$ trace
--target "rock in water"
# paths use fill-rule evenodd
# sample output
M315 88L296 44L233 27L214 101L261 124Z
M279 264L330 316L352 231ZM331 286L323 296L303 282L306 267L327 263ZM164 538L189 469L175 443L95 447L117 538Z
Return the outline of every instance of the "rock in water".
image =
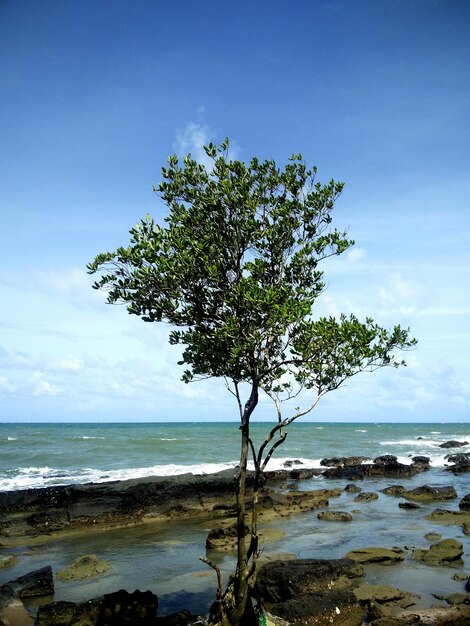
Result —
M460 560L463 553L463 548L462 543L455 539L444 539L434 544L428 549L415 549L412 553L412 559L422 561L431 564L443 564Z
M108 571L110 568L110 564L104 561L99 560L96 555L87 555L78 558L76 561L69 566L59 571L56 576L59 580L64 581L80 580L97 576Z
M124 590L120 590L82 603L64 602L55 602L41 606L38 611L36 626L156 626L157 622L156 618L158 602L157 596L149 591L137 591L130 593Z
M13 590L17 596L21 598L37 596L44 596L53 595L54 591L52 568L51 566L46 566L46 567L36 570L7 583Z
M275 561L262 565L256 577L255 596L269 602L277 603L293 598L331 589L346 589L352 585L354 580L362 576L364 571L362 566L349 559L326 560L308 559L301 559L293 561Z

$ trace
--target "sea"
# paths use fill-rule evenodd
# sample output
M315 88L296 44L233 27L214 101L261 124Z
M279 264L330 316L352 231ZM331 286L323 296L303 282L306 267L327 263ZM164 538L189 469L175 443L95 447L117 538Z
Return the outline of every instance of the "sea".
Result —
M91 482L101 482L158 475L162 476L188 473L209 474L235 467L239 460L240 437L237 423L188 422L184 423L96 423L0 424L0 491ZM401 462L409 463L412 456L423 455L430 457L432 468L441 469L446 466L446 456L452 452L439 446L447 440L470 441L470 424L444 423L338 423L298 422L287 428L287 440L278 449L266 469L281 469L289 461L298 460L305 468L319 468L321 460L328 457L361 455L373 458L383 454L394 454ZM265 422L254 422L250 428L255 443L261 443L273 425ZM470 451L469 445L460 451Z
M448 454L470 451L469 423L344 423L297 422L287 429L287 439L276 451L267 469L281 469L295 460L298 467L321 467L321 459L339 456L364 456L372 458L391 453L405 464L417 455L430 457L431 469L412 478L394 479L379 477L359 481L360 488L380 494L378 500L362 503L355 502L355 494L345 492L338 498L330 499L329 510L348 511L354 516L350 523L319 521L317 510L273 520L269 524L272 540L263 546L262 558L341 558L350 550L365 547L407 547L410 551L404 562L392 567L368 565L365 580L372 584L385 584L414 592L417 606L446 605L434 596L463 592L462 577L470 576L470 540L458 525L446 526L428 520L427 515L440 506L458 511L458 501L470 491L469 474L455 476L446 470ZM0 424L0 491L129 479L156 475L165 476L188 473L209 474L235 467L239 461L240 434L237 423L122 423ZM0 585L44 565L52 565L54 574L85 554L94 554L111 565L109 572L96 578L67 582L55 579L54 600L82 601L120 589L149 589L158 595L160 616L184 609L205 615L214 599L217 585L214 572L198 559L203 555L218 564L226 581L234 566L234 553L207 553L205 547L206 535L216 522L209 520L184 520L163 524L153 524L51 539L38 545L37 541L6 551L17 557L14 567L0 570ZM410 511L398 507L399 498L384 495L380 490L392 484L403 484L407 489L422 485L454 485L459 498L449 502L423 504L420 509ZM455 538L462 542L464 554L460 563L444 567L429 566L411 559L412 547L430 547L425 535L436 532L443 538ZM288 486L299 489L344 488L346 481L316 477ZM252 424L252 436L256 445L262 442L273 424L258 422ZM449 439L465 444L455 449L441 448Z

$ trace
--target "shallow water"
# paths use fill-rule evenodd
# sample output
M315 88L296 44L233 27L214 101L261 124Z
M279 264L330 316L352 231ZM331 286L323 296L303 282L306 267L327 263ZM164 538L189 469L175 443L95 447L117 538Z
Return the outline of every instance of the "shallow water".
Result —
M470 440L470 426L463 424L319 424L308 423L294 427L270 467L282 467L285 460L300 459L305 466L317 467L323 457L337 456L394 454L404 461L417 454L431 457L433 469L409 479L368 479L357 482L363 490L379 492L379 500L363 503L354 502L355 494L344 493L338 498L331 499L329 509L352 512L354 521L348 523L319 521L316 511L270 521L267 526L285 531L284 538L265 545L264 554L291 553L300 558L341 558L350 550L370 546L427 547L426 532L439 532L443 538L457 537L464 545L464 564L457 567L431 567L406 559L403 563L391 566L366 566L366 581L375 584L387 584L420 594L422 605L440 604L431 594L449 594L463 590L463 583L452 580L454 573L470 574L470 541L457 526L445 526L427 521L424 516L439 507L457 510L459 500L470 491L469 475L455 476L444 470L445 454L470 450L470 445L453 451L438 447L448 439ZM90 480L175 473L175 467L182 471L198 470L214 471L236 464L239 434L235 424L50 425L0 424L0 484L7 488L83 482ZM159 613L164 614L186 608L196 613L206 613L215 596L216 574L197 558L205 554L205 540L212 523L171 521L72 537L16 549L18 560L15 567L0 571L0 584L50 563L55 573L84 554L94 554L111 564L110 572L86 581L56 582L55 600L80 601L119 589L150 589L159 596ZM380 490L392 484L403 484L407 489L426 484L455 486L459 498L449 502L428 504L417 510L403 510L398 507L399 498L383 495ZM315 478L298 482L298 489L344 488L346 481ZM226 580L234 565L234 555L212 552L208 558L218 563ZM267 432L269 424L256 424L253 431L258 440Z

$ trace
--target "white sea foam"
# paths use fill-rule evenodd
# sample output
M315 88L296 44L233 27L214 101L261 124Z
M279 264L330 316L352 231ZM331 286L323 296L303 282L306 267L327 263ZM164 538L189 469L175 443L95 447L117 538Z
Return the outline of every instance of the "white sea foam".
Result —
M8 436L7 439L7 441L15 441L18 439L15 437Z
M176 441L179 439L177 438L160 438L161 441Z
M212 474L229 469L234 469L238 463L234 461L222 463L206 463L190 465L170 464L112 470L89 468L82 468L75 470L65 470L57 468L43 467L24 467L9 471L6 476L0 479L0 491L19 490L57 485L80 484L91 482L100 483L112 481L144 478L152 476L174 476L188 473L197 474ZM312 468L321 468L320 459L298 458L294 459L288 458L277 458L271 460L267 468L268 470ZM252 462L247 464L249 469L255 469ZM299 461L289 466L286 463L295 461Z
M355 432L365 433L368 432L366 429L355 429Z

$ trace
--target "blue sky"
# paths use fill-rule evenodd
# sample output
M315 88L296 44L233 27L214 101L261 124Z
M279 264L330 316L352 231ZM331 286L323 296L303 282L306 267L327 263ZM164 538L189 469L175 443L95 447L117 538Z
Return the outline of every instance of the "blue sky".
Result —
M166 343L168 326L144 324L122 308L104 305L104 295L93 291L84 267L98 253L128 242L128 230L149 212L157 219L165 210L151 188L160 181L160 169L170 153L200 155L203 143L230 137L238 159L247 160L254 155L284 163L291 154L301 152L309 165L317 164L319 180L338 179L347 184L334 212L337 227L347 227L357 246L325 267L329 287L318 303L318 314L356 313L389 327L396 323L411 327L419 342L417 350L407 355L408 367L361 376L321 401L312 420L468 421L470 412L470 206L470 4L465 0L380 0L189 2L83 0L79 2L0 0L0 221L1 231L0 299L0 421L191 420L236 419L236 407L220 382L185 384L179 382L178 352ZM273 408L263 402L257 417L270 418Z

